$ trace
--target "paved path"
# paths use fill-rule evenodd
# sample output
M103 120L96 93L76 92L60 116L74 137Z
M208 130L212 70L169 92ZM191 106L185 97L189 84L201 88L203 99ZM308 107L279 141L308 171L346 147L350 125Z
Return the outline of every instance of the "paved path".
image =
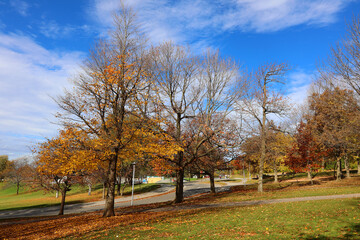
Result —
M175 205L153 209L145 210L145 212L174 211L180 210L209 208L226 207L246 206L255 205L280 203L289 202L297 202L306 201L323 200L349 198L360 198L360 193L355 194L334 195L322 196L301 197L293 198L276 199L264 200L259 200L224 203L214 203L185 205ZM138 205L170 201L174 199L175 195L173 186L169 185L163 185L162 187L154 191L134 196L134 205ZM25 217L44 216L57 215L60 206L52 206L54 207L34 208L19 210L0 211L0 219L5 219ZM65 205L65 214L76 213L91 212L93 211L102 210L104 206L104 201L97 201L97 202L74 204ZM203 193L209 192L208 184L197 182L190 182L185 183L184 192L184 197L189 197ZM116 199L115 207L125 207L130 205L131 196L125 197ZM231 182L224 186L217 186L217 191L227 191L232 186L239 185L239 182Z
M57 215L59 211L59 206L53 206L49 207L44 207L32 208L17 210L10 210L0 211L0 219L27 217L48 216ZM137 205L149 203L154 203L163 201L167 201L167 199L171 196L163 197L167 195L172 195L174 187L170 185L164 184L159 188L153 191L137 195L134 195L134 205ZM64 214L80 213L97 211L103 209L105 204L105 200L102 200L93 202L73 204L65 204ZM131 196L127 196L123 197L115 198L115 207L119 207L130 206L131 202Z
M138 205L155 203L171 201L175 199L175 186L167 184L162 184L161 187L153 191L141 194L134 195L134 201L133 205ZM0 211L0 219L4 219L26 217L48 216L57 215L59 211L59 206L53 206L49 207L32 208L17 210L12 210ZM68 214L90 212L101 210L103 210L105 203L104 199L96 202L72 204L66 204L64 212ZM194 181L192 182L184 182L184 197L189 197L203 193L209 192L209 182ZM131 205L131 196L115 198L115 207L126 207ZM230 186L242 184L238 182L230 182L225 186L217 184L217 192L230 190Z

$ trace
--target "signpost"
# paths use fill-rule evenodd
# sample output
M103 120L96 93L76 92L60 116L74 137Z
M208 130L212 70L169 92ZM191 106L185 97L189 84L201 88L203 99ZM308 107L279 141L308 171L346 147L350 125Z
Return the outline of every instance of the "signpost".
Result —
M132 182L132 193L131 202L131 206L133 206L134 192L134 185L135 171L135 162L132 163L133 167L133 171Z

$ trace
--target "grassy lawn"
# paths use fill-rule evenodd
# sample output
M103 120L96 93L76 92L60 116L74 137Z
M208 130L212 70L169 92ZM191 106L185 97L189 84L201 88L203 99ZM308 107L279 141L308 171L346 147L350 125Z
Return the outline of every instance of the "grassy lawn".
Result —
M257 193L257 185L240 186L234 187L231 193L220 194L216 197L205 200L211 202L233 202L253 200L284 198L315 196L332 195L343 194L360 193L360 176L354 176L349 179L343 179L339 182L335 181L322 181L316 180L313 186L309 182L301 182L301 181L273 183L271 182L264 184L264 193Z
M96 238L97 239L318 239L360 239L360 208L359 199L346 199L342 200L330 200L288 203L247 207L227 208L223 208L207 210L197 210L185 211L169 214L147 221L114 228L110 230L92 232L82 237L84 239Z
M312 186L303 181L283 182L276 184L269 182L265 184L265 192L261 194L256 192L256 186L248 186L244 189L236 188L232 193L221 193L196 199L190 199L179 205L180 209L176 211L144 212L143 210L159 206L165 206L165 203L117 209L117 216L110 218L102 218L100 212L70 215L63 217L43 217L31 219L25 223L23 219L14 219L12 222L23 221L23 224L9 224L0 228L0 234L7 238L26 239L56 239L65 237L71 239L201 239L360 239L360 199L344 199L283 203L264 205L194 210L181 210L181 205L204 204L211 202L227 202L247 200L283 198L291 197L356 193L360 193L360 176L355 176L350 179L344 179L340 181L317 180L317 184Z
M62 197L56 198L54 192L46 193L42 190L35 190L27 188L21 188L19 194L20 195L16 195L16 187L13 185L9 185L6 183L0 183L0 210L9 210L22 209L32 207L42 207L46 206L59 205ZM89 196L87 192L88 188L84 186L77 185L72 187L72 190L67 193L66 203L75 203L96 201L102 199L102 185L96 185L93 190L91 195ZM147 184L145 185L135 185L134 190L135 194L151 191L161 186L157 184ZM128 195L131 194L131 186L125 187L124 195Z

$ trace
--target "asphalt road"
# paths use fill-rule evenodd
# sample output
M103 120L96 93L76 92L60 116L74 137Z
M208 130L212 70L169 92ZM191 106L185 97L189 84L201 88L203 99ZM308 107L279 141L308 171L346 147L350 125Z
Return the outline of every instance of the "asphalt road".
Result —
M151 192L135 195L133 205L138 205L155 203L164 202L170 201L175 199L175 187L171 185L167 184L163 184L162 187L155 190ZM0 211L0 219L4 219L26 217L49 216L53 215L57 215L59 211L59 206L53 206L51 207L31 208L19 210L12 210ZM104 206L104 200L100 201L92 202L88 203L70 204L65 205L65 214L81 213L94 211L103 210ZM194 181L192 182L184 182L184 196L185 198L208 192L210 191L208 182ZM125 207L131 205L131 195L126 197L116 198L115 201L115 207ZM216 185L217 192L224 191L228 190L232 185L242 185L238 182L229 182L229 184L225 186L221 185Z

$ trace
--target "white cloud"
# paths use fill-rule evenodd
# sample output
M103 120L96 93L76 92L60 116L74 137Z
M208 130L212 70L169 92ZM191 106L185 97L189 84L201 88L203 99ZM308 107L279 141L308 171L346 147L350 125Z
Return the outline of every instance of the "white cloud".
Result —
M297 70L295 71L289 75L289 80L287 86L287 96L293 104L295 104L299 106L305 103L306 100L308 95L309 88L313 80L313 73L307 73L301 70Z
M19 0L11 0L10 3L11 5L19 14L23 16L27 16L29 7L29 4L27 2Z
M54 134L57 127L49 122L53 120L53 115L57 110L57 106L50 96L55 96L62 93L62 88L69 85L67 79L77 71L78 64L82 57L82 53L76 52L64 52L60 53L48 50L39 45L32 38L17 34L6 34L0 33L0 130L2 145L1 143L0 154L17 154L25 152L29 152L28 147L29 143L33 143L44 137L49 137Z
M212 37L228 31L237 30L251 32L272 32L281 30L289 27L301 25L317 25L321 26L330 24L336 21L337 13L343 9L351 0L281 0L222 0L218 1L196 0L182 0L178 1L162 0L129 0L125 3L135 9L144 29L148 32L150 37L153 42L160 42L164 40L172 40L178 43L191 43L196 39L208 40ZM112 20L112 13L120 8L120 0L94 0L94 5L91 11L91 15L105 25L110 27Z

